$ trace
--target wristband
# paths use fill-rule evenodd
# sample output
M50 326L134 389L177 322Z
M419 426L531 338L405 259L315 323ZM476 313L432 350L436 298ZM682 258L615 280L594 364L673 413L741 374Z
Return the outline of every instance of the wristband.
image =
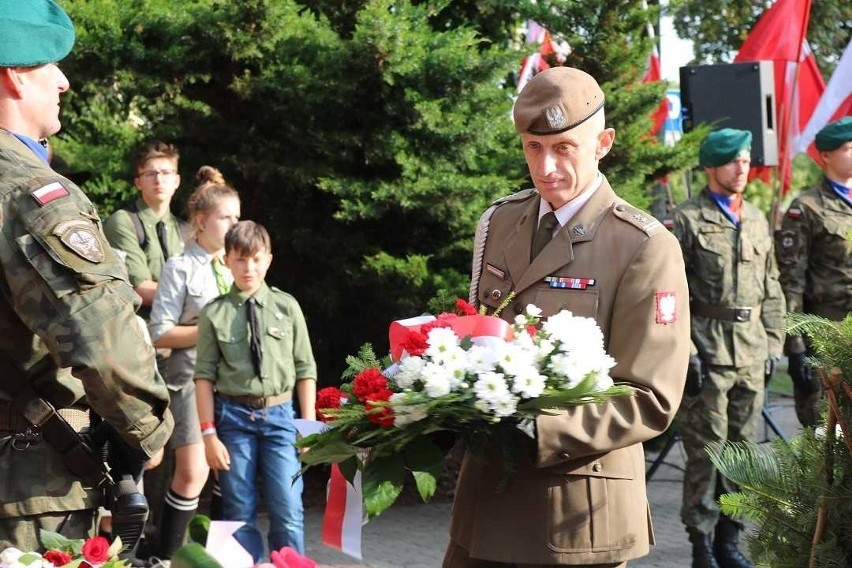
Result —
M202 437L206 437L218 434L216 428L212 426L201 430L201 433Z
M207 422L202 422L200 425L201 431L206 430L210 428L214 428L215 430L215 423L212 421L205 421Z

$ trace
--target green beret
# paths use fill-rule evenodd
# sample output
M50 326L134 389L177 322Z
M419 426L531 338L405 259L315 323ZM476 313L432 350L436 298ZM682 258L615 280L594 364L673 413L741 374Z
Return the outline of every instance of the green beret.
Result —
M716 167L725 165L732 161L742 152L751 150L752 136L751 131L725 128L711 132L705 137L701 144L699 152L699 165L709 167Z
M818 151L831 151L836 149L848 141L852 140L852 116L846 116L823 127L815 136L815 146Z
M75 41L75 34L72 22L66 13L52 0L0 0L0 67L34 67L62 60L70 51Z
M561 133L580 125L604 106L604 94L597 82L591 75L574 68L560 66L551 68L535 75L524 88L515 102L513 112L515 127L518 132L544 135Z

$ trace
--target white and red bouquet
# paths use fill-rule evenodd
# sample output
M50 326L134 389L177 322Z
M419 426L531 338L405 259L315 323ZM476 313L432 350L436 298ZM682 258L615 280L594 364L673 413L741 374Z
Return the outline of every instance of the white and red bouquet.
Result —
M497 317L478 314L466 301L457 300L458 315L447 313L394 322L389 329L391 358L379 362L370 344L362 347L357 357L347 357L349 367L344 377L352 379L341 386L320 389L317 399L318 417L329 425L324 431L303 438L298 445L308 449L301 456L306 466L336 462L349 480L357 470L363 471L363 491L367 515L377 515L391 505L400 493L406 475L412 474L422 499L428 500L433 494L445 459L429 435L446 429L469 436L493 432L497 426L520 426L537 416L575 405L600 402L612 396L631 396L632 390L626 385L615 385L608 372L616 363L605 351L603 335L594 319L575 316L566 309L542 321L540 310L532 304L511 324Z

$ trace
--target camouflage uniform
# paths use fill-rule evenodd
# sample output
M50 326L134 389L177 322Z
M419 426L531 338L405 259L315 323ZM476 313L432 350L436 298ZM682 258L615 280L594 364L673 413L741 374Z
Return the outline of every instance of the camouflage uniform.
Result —
M11 545L25 550L39 548L38 528L58 529L71 538L81 538L90 529L103 492L87 486L66 468L57 451L39 435L25 435L27 429L10 402L25 384L57 408L78 408L83 415L89 407L112 426L129 446L150 456L164 446L173 428L166 387L154 368L154 349L144 341L143 329L134 314L138 299L126 280L122 262L105 241L95 209L77 186L60 176L9 132L0 129L0 346L0 422L6 426L0 433L0 550Z
M684 480L682 518L685 525L699 529L703 533L711 532L719 517L717 495L731 490L728 482L719 476L704 450L705 444L726 440L736 441L754 438L764 396L764 366L768 357L780 355L783 343L785 306L773 252L773 245L767 221L758 208L744 202L738 228L728 219L705 188L698 196L685 202L675 211L673 230L682 247L690 291L693 352L698 351L709 373L699 394L684 397L681 409L680 427L687 456L687 466Z
M831 187L825 178L820 185L801 194L792 203L782 221L781 230L777 232L776 250L780 273L780 281L785 294L789 311L816 314L838 322L852 311L852 208ZM817 418L816 404L820 396L818 387L813 393L796 387L795 394L797 415L802 424L813 425ZM804 343L791 337L787 347L788 354L803 352Z

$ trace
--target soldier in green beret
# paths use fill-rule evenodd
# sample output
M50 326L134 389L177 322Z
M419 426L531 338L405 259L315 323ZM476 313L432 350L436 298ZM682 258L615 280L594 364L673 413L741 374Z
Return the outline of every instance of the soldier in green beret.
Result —
M798 195L792 202L785 215L776 236L776 250L780 272L780 280L785 293L788 311L815 314L834 321L842 321L852 310L852 194L852 118L848 116L829 124L819 131L815 138L815 145L822 161L825 175L819 185ZM809 351L806 342L800 335L786 337L785 353L788 357L788 372L793 380L796 411L799 420L803 426L815 426L818 420L822 386L805 362Z
M718 496L737 489L713 467L705 450L706 445L719 442L754 440L764 400L764 386L781 354L784 332L784 301L776 267L771 234L766 217L760 210L742 199L750 167L751 132L726 128L709 133L700 146L699 161L707 176L707 186L696 196L684 202L675 210L673 230L681 245L689 284L692 345L685 395L681 407L680 431L687 456L681 515L693 546L693 568L748 567L753 566L737 547L741 525L719 513Z
M0 0L0 236L0 438L0 549L12 546L25 550L40 550L39 529L48 529L76 539L90 535L104 493L101 452L86 453L91 448L80 434L88 430L93 412L113 428L132 457L139 461L160 456L173 427L166 387L156 371L153 350L135 313L139 301L126 279L122 262L107 244L95 208L77 186L51 169L43 141L60 130L59 111L60 95L69 89L69 82L55 63L67 56L75 40L74 27L65 12L51 0Z

